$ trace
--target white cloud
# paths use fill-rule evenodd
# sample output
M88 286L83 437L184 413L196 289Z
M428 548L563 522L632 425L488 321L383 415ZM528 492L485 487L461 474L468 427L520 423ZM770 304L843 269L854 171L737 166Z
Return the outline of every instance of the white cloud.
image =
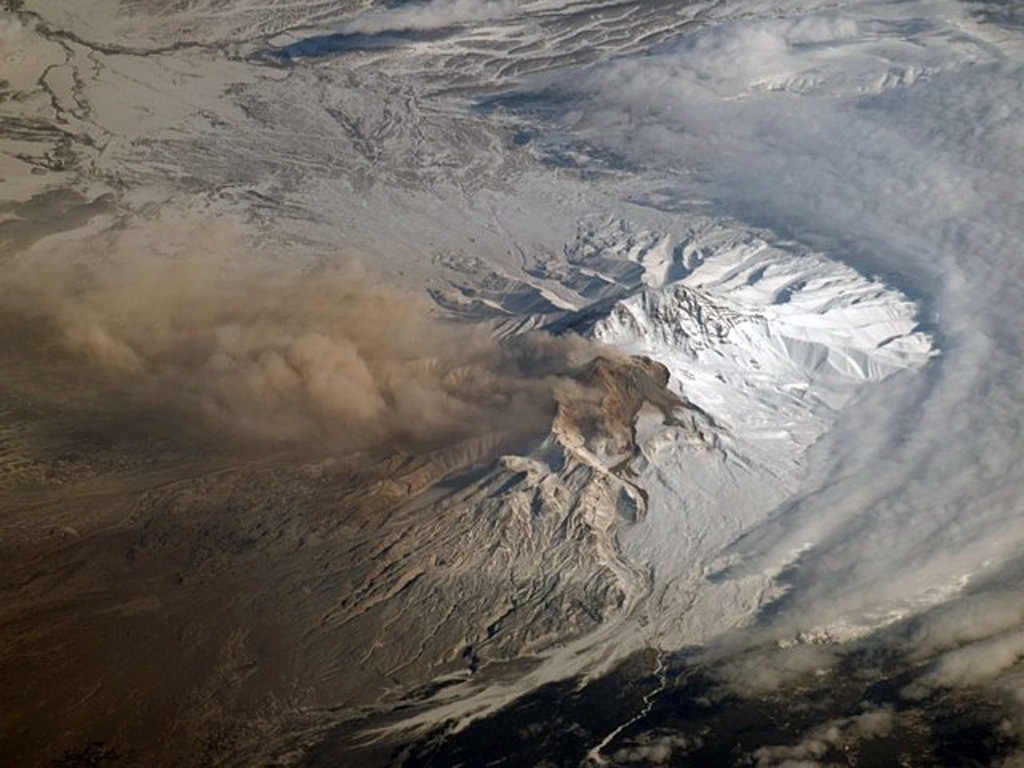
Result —
M826 757L830 749L843 749L863 740L889 736L895 724L895 715L889 709L870 709L859 715L834 720L812 729L798 744L772 746L760 748L754 754L758 768L794 768L798 766L817 766L822 758Z
M942 603L1019 553L1024 542L1024 415L1023 355L1018 329L1024 328L1024 183L1024 42L1020 31L979 26L963 3L937 2L861 3L780 19L770 14L714 19L665 49L610 61L560 87L578 99L556 129L599 153L614 152L649 177L687 186L681 193L714 200L724 213L802 241L896 286L915 299L942 353L923 373L901 374L862 392L809 455L810 468L799 493L764 523L750 528L724 555L733 577L780 574L776 602L765 621L797 633L815 630L833 638L854 636ZM979 599L972 627L933 624L913 641L938 649L958 635L974 643L1018 625L1022 615L999 595ZM945 661L943 679L961 679L980 662L966 651ZM1016 656L1015 635L998 634L989 650L1001 659Z
M927 682L942 686L950 686L975 685L992 680L1013 666L1024 654L1024 631L1019 630L981 641L945 654L939 659L934 670L926 678Z
M900 376L863 394L813 455L815 469L795 503L737 543L730 555L743 563L738 574L786 569L787 594L775 620L803 627L834 624L873 626L946 599L991 565L1015 556L1024 537L1024 477L1016 466L1024 451L1022 360L1015 329L1024 327L1024 285L1019 245L1024 239L1024 156L1019 152L1024 118L1024 49L1010 32L998 46L955 5L911 3L894 8L871 4L797 19L726 22L695 33L673 48L655 55L617 60L596 71L584 85L591 106L567 128L654 171L666 167L697 169L700 188L732 213L827 248L863 270L880 274L923 302L924 318L934 323L942 355L923 375Z
M649 766L670 765L673 758L677 759L688 750L700 745L700 738L692 738L679 734L643 734L631 741L628 745L616 750L611 756L615 765L632 765L637 764Z
M784 689L790 689L807 684L818 685L831 671L836 661L839 649L836 645L825 643L796 643L776 638L774 643L768 633L759 633L760 646L743 651L743 645L749 638L739 631L729 635L704 657L714 662L714 677L741 697L756 698Z
M1018 591L1007 588L966 595L961 599L935 609L918 620L908 638L917 658L926 658L935 653L945 651L965 644L974 643L985 638L1007 632L1024 623L1024 607Z

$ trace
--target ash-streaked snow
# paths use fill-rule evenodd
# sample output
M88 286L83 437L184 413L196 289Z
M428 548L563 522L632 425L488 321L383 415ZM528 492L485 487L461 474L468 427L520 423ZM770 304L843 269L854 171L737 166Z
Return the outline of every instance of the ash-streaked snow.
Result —
M271 1L12 0L0 12L0 546L6 564L0 586L0 749L20 764L455 764L570 765L1001 764L1020 750L1024 685L1021 600L1024 493L1020 327L1024 327L1024 36L1013 4L944 1L760 3L433 0L426 3Z

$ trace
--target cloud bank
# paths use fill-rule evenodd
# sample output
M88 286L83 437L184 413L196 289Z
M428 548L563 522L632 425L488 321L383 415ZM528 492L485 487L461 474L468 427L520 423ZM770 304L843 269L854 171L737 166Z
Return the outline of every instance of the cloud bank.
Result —
M565 87L580 106L559 128L604 152L610 149L640 172L685 171L697 189L735 216L825 249L865 273L877 275L917 299L943 353L922 375L902 375L865 392L812 454L813 468L797 498L739 539L730 551L732 577L778 573L781 594L762 619L798 630L823 628L840 637L855 634L948 599L976 576L1016 555L1024 538L1024 477L1016 468L1023 449L1021 351L1014 329L1024 326L1024 295L1019 243L1024 240L1021 133L1024 116L1024 62L1019 31L981 26L961 3L867 4L805 13L784 19L719 18L658 53L612 61Z
M787 688L839 662L849 641L918 618L915 631L885 636L901 657L928 667L904 695L917 698L947 687L989 686L1019 713L1022 693L1021 579L1002 589L976 587L1020 560L1024 534L1024 417L1024 353L1017 330L1024 327L1024 184L1024 39L1019 28L978 22L972 3L934 2L840 4L794 11L783 18L754 2L715 10L701 27L658 49L609 61L570 78L539 81L539 100L571 101L574 109L552 116L539 146L572 147L589 164L607 163L651 182L661 198L710 200L720 212L824 252L914 298L941 354L919 373L902 373L862 391L807 456L809 468L798 491L767 519L742 530L723 554L715 584L770 583L747 628L708 653L716 662L745 647L719 669L723 680L740 692L759 694ZM813 759L817 746L803 754L763 755L765 761Z

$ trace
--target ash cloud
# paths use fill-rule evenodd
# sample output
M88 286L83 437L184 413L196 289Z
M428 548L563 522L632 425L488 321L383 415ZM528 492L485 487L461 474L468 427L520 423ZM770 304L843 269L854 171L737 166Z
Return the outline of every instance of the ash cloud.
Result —
M58 345L76 354L84 373L114 378L136 400L173 406L253 439L347 451L422 451L477 438L496 439L506 448L537 436L551 424L557 389L569 385L560 375L596 354L596 347L578 338L527 337L505 346L482 330L436 319L425 299L378 283L352 263L295 274L279 269L252 271L235 268L216 252L234 248L224 234L207 226L194 244L180 234L158 254L139 232L118 237L107 257L52 258L18 266L6 281L4 303L10 312L33 313Z

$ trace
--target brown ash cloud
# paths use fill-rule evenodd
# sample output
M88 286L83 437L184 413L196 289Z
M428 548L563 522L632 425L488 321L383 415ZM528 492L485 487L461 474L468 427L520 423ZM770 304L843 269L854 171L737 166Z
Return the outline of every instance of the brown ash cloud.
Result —
M146 252L136 237L120 236L107 254L66 254L14 265L1 289L4 313L23 325L27 317L46 341L33 346L71 355L78 365L74 374L84 391L94 381L116 381L119 401L102 404L113 410L131 401L190 415L211 427L272 444L324 448L334 451L424 451L475 438L494 437L513 447L545 431L555 413L557 390L566 386L565 373L603 351L580 338L556 338L537 333L503 345L484 329L437 318L425 298L377 282L352 263L304 270L238 268L214 252L219 238L214 231L197 251Z

